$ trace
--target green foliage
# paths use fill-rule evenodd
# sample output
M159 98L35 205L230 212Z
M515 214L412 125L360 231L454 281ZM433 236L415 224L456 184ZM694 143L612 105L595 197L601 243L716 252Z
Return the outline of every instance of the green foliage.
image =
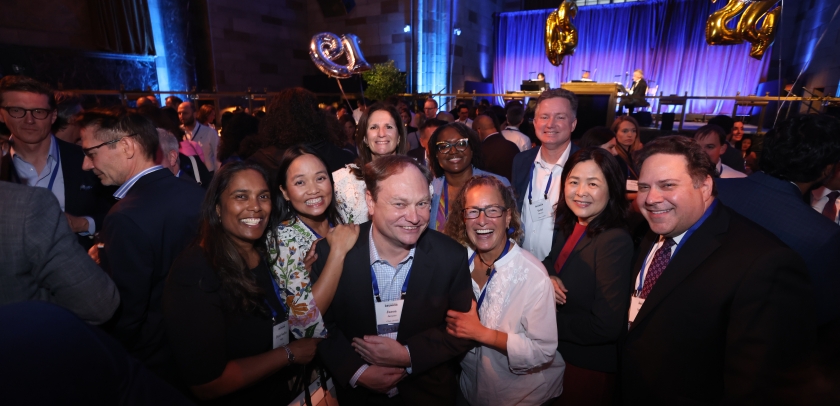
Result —
M405 92L406 85L404 75L395 67L393 59L381 64L374 64L371 71L362 72L362 77L367 84L365 95L371 99L382 101L393 95Z

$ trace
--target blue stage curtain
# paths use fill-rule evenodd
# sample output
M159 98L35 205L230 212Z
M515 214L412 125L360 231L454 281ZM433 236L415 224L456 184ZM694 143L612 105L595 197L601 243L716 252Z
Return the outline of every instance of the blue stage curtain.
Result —
M710 14L725 5L725 0L714 4L707 0L664 0L580 7L576 18L572 20L579 32L579 42L574 55L565 57L563 64L558 67L551 65L545 54L545 22L551 10L542 10L504 13L500 14L494 70L494 90L498 93L519 89L522 80L536 78L536 72L545 72L547 82L556 88L561 83L580 78L584 69L592 72L592 79L599 82L620 82L627 85L635 69L642 69L649 88L659 85L658 91L668 95L672 94L700 96L730 96L754 94L760 82L764 81L770 58L769 49L760 61L749 57L749 43L730 46L708 46L705 41L705 22ZM734 101L710 100L691 100L688 109L691 113L731 114ZM748 108L739 108L739 114L748 113Z

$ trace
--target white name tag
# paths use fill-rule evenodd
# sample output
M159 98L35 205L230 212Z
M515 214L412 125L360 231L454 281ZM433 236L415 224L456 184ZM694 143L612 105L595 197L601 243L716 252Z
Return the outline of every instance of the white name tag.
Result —
M642 306L645 301L646 300L639 297L632 296L630 306L628 317L628 322L633 323L640 310Z
M377 325L377 331L379 335L394 333L398 331L404 300L400 299L400 300L381 302L375 302L375 306Z
M289 323L286 319L285 321L278 323L273 326L273 348L275 349L289 344Z
M534 199L533 203L529 204L529 208L531 217L533 217L532 221L537 221L549 218L551 218L553 214L551 207L550 201L543 199Z
M634 180L628 179L626 182L626 188L627 192L637 192L638 190L638 180Z

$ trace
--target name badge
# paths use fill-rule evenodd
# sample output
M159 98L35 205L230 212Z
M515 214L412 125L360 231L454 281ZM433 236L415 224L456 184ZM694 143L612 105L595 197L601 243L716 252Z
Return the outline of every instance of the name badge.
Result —
M394 333L398 331L404 300L400 299L400 300L381 302L375 302L375 307L377 323L377 331L379 335Z
M628 317L628 329L630 323L634 322L634 321L640 310L645 300L639 297L633 296L631 299L629 312Z
M533 218L532 222L546 219L552 217L553 213L551 209L550 201L543 199L535 199L529 206L530 213Z
M273 325L273 348L275 349L289 344L289 323L287 319L283 321Z
M626 190L629 192L637 192L638 190L638 180L635 180L627 179L626 184Z

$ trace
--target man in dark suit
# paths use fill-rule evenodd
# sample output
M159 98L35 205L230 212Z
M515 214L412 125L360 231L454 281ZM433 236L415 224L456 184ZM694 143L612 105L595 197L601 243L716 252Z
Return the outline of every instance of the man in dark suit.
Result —
M112 200L94 175L82 170L83 154L79 146L62 141L51 134L51 127L57 116L54 94L47 84L22 76L8 76L0 80L0 121L6 124L12 135L10 152L0 159L0 180L50 189L58 200L72 231L77 233L79 242L87 249L93 244L92 237L100 228Z
M498 121L492 114L481 114L474 119L472 127L479 135L482 141L481 149L484 165L483 170L511 179L511 172L513 159L520 151L516 144L507 140L501 133Z
M739 172L746 173L745 160L741 153L740 149L736 148L734 143L743 139L743 123L735 120L729 116L723 115L718 115L709 120L708 124L713 124L717 125L723 129L727 135L727 140L732 142L727 142L728 146L720 157L722 163Z
M447 124L445 121L435 118L433 119L429 119L424 121L419 130L420 137L419 141L421 145L417 148L412 149L408 151L407 155L415 159L424 166L428 167L427 145L432 134L437 128Z
M840 162L840 120L827 116L806 115L784 121L765 136L759 164L761 171L740 179L722 179L717 182L721 201L734 210L770 231L795 251L805 260L814 289L819 325L831 322L836 326L840 319L840 228L832 221L810 207L803 197L833 175L834 169Z
M535 112L534 125L540 144L539 148L532 148L517 154L513 159L511 183L517 196L517 205L522 215L522 227L525 232L522 247L530 252L541 261L550 253L554 230L554 207L557 203L560 193L560 181L563 168L570 155L579 149L571 141L571 135L577 123L576 116L578 103L575 94L565 89L552 89L542 93L538 99Z
M114 317L104 327L123 344L130 353L163 378L171 381L170 354L164 336L161 303L164 284L172 263L181 252L196 236L198 225L198 212L205 191L195 183L173 177L173 173L154 163L159 141L157 132L152 123L139 114L119 111L92 110L85 112L80 120L82 146L86 155L84 169L91 170L101 179L103 184L120 186L114 195L118 201L106 216L100 235L102 246L99 250L101 265L117 284L122 301Z
M318 345L321 358L336 380L339 402L343 405L454 405L458 389L456 380L457 358L475 344L456 338L444 332L447 310L468 311L473 299L466 250L454 241L433 230L427 230L430 214L430 199L428 188L431 178L430 172L410 157L395 155L378 158L365 168L366 195L371 221L361 226L358 240L344 258L344 266L333 301L324 317L330 335ZM325 239L317 245L318 259L312 267L312 282L317 284L331 251ZM398 309L389 320L384 309Z
M689 138L676 136L657 139L646 145L639 158L640 172L637 203L652 230L641 243L628 319L629 329L620 344L620 394L624 404L790 404L797 402L796 367L802 367L815 337L812 297L804 264L798 255L765 230L729 209L715 198L714 169L707 155Z
M643 73L641 69L636 69L633 73L633 83L628 91L629 95L624 97L620 103L620 112L626 107L628 110L628 114L632 114L634 109L637 107L648 107L650 104L645 99L647 88L647 84L643 76Z

